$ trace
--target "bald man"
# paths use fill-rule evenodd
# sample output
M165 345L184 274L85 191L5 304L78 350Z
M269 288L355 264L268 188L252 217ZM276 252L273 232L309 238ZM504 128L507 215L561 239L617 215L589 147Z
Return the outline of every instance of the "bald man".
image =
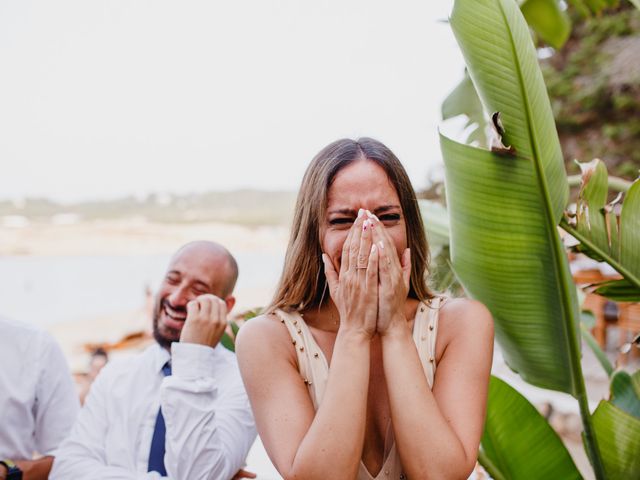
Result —
M200 241L186 244L173 256L156 297L153 319L153 330L156 343L134 358L123 362L111 361L101 372L94 383L71 433L58 450L50 479L92 478L105 479L224 479L253 477L240 470L256 435L253 418L234 355L219 344L227 323L227 313L236 302L232 294L238 274L237 264L228 251L217 243Z

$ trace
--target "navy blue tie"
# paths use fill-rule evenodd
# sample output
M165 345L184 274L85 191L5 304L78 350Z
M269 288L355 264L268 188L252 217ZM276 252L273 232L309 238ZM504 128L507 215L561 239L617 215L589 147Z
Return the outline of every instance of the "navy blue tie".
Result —
M161 409L159 409L153 435L151 445L148 464L148 472L155 471L159 473L163 476L167 475L164 463L165 447L165 440L166 428ZM163 367L162 371L165 376L171 376L171 365L169 360Z

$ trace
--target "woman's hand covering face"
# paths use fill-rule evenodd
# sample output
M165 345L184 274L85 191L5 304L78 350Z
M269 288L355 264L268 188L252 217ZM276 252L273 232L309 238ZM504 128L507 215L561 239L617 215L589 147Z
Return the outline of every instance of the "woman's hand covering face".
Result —
M343 245L339 272L337 272L327 254L322 255L327 280L331 297L338 310L340 317L340 328L359 332L370 338L374 335L376 327L378 304L378 286L379 282L377 245L373 243L372 236L371 221L362 209L351 227Z
M405 248L401 258L399 258L393 241L383 224L373 215L369 214L372 221L372 235L374 244L378 247L378 275L379 279L378 300L378 312L376 328L377 333L383 335L389 332L395 326L406 328L407 323L404 312L404 305L409 293L411 268L410 248Z
M398 258L393 240L377 217L369 212L361 209L356 220L351 227L343 245L340 268L338 273L327 255L323 253L323 260L331 297L339 311L342 328L353 328L370 337L376 332L386 334L394 324L407 326L404 314L404 304L409 293L410 270L411 266L409 249L404 250L402 261Z

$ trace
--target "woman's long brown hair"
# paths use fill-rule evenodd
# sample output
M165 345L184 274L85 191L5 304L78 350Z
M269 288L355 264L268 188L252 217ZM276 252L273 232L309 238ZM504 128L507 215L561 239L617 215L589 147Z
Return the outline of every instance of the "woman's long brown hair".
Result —
M407 244L411 251L411 273L409 297L421 300L428 300L434 297L427 285L429 250L416 196L407 174L397 157L382 143L369 137L356 140L346 139L337 140L320 151L313 159L306 171L298 194L291 231L282 274L273 299L268 311L278 309L301 310L314 306L319 306L328 299L324 269L321 257L320 232L326 214L328 190L339 171L357 160L364 159L374 162L383 168L398 195L406 226Z

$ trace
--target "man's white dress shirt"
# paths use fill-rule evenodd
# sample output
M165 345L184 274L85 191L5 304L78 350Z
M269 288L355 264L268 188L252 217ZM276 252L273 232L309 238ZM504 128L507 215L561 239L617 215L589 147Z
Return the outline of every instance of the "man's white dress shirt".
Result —
M0 318L0 459L21 460L31 460L35 452L42 455L54 455L57 447L70 431L79 409L79 399L67 363L58 345L47 332L32 326Z
M203 345L173 343L171 356L166 350L155 344L133 358L110 361L97 377L69 437L61 446L55 459L50 478L54 480L85 479L161 479L157 472L147 472L150 448L158 410L161 404L166 427L165 462L168 479L207 479L226 480L231 478L242 466L256 435L253 417L234 354L219 345L214 349ZM172 375L165 378L161 368L171 357Z

